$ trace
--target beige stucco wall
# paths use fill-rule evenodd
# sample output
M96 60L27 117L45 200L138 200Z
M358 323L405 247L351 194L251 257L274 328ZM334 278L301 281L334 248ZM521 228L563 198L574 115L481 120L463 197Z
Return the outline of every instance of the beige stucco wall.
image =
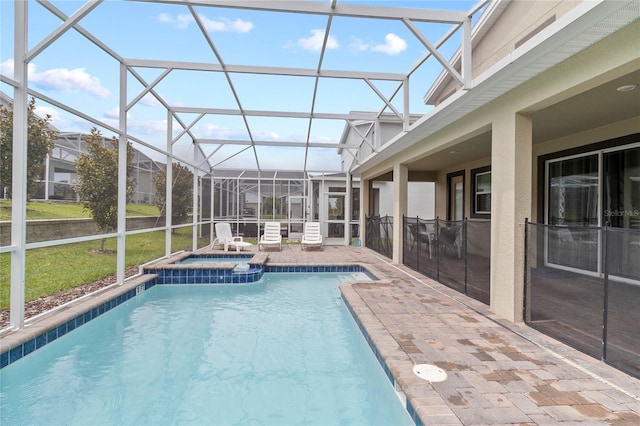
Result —
M512 0L508 4L498 20L485 35L474 49L473 56L473 76L476 77L516 49L516 44L553 17L557 19L575 7L582 0L558 0L554 1Z
M507 5L500 17L474 48L472 54L472 77L476 78L516 49L516 44L535 31L539 31L542 25L552 23L551 19L555 17L555 21L579 4L583 0L550 0L544 1L522 0L511 0ZM450 79L441 91L437 104L447 98L454 91L459 89L459 85L454 81Z

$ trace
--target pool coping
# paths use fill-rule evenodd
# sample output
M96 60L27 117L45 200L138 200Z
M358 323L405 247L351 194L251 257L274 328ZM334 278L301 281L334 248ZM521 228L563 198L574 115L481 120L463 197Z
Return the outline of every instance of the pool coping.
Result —
M242 252L238 253L234 252L214 253L186 252L180 252L167 258L158 259L145 264L142 268L145 270L159 269L172 270L193 269L193 264L181 264L180 261L190 257L228 257L230 258L245 257L250 259L247 263L251 266L261 267L268 262L268 253L252 253ZM205 263L197 265L201 269L215 270L222 269L232 269L235 265L234 261L227 263Z
M341 283L340 288L342 298L361 332L397 394L416 426L421 426L426 423L421 417L421 412L433 411L433 397L428 402L424 397L424 388L433 391L431 384L417 377L413 372L414 362L380 320L362 297L356 291L356 287L385 286L392 286L394 281L389 278L370 282L361 282L357 281Z

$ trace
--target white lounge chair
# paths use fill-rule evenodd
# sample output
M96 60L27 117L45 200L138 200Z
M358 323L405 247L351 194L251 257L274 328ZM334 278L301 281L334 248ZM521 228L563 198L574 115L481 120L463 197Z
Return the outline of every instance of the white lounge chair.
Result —
M210 247L215 248L216 244L222 244L225 252L228 251L229 247L235 247L236 251L240 251L244 248L253 245L250 243L243 241L243 237L239 236L234 237L232 233L231 227L229 223L221 222L215 224L216 237Z
M304 232L302 236L301 243L301 248L303 251L307 247L317 247L321 248L323 245L323 237L320 230L320 224L317 222L306 222L304 225Z
M262 250L263 247L275 247L277 246L280 251L281 247L282 238L280 232L280 222L265 222L264 231L259 241L258 246L259 250Z

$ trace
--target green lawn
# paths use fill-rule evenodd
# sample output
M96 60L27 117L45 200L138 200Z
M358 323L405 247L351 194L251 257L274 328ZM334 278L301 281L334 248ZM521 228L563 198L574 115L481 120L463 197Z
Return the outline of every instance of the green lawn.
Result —
M27 203L27 220L40 219L86 218L91 218L90 212L82 207L82 203L71 203L31 201ZM159 215L159 209L155 206L140 204L129 204L127 207L127 217L138 216L155 216ZM5 200L0 200L0 220L11 220L11 201Z
M29 301L106 277L116 273L116 254L100 254L95 252L100 246L100 240L63 245L38 249L28 250L26 256L26 271L25 300ZM126 239L126 267L142 264L165 255L165 231L154 231L149 233L129 235ZM0 309L5 309L9 307L10 279L10 253L1 253L0 258ZM172 236L172 252L190 248L192 244L191 227L177 229ZM105 242L105 250L116 250L116 240L112 237ZM199 248L205 245L210 241L208 237L199 240Z

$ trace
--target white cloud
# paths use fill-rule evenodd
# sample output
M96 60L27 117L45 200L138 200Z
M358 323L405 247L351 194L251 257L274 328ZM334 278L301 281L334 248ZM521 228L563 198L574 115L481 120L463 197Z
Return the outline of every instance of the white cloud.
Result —
M208 139L237 139L244 140L248 139L247 131L242 130L219 126L214 124L204 124L196 127L195 132L197 136L202 137Z
M372 51L381 52L391 56L398 54L407 49L407 45L406 41L393 33L390 33L385 36L385 43L383 44L376 45L371 48Z
M362 52L367 51L370 47L371 46L360 39L355 39L350 45L351 49L355 50L357 52Z
M209 32L223 32L246 33L253 29L253 23L239 19L233 21L223 18L218 21L208 19L208 18L200 14L200 18L205 28Z
M258 132L255 132L254 135L255 139L263 141L277 141L282 140L280 136L277 132L273 131L262 131Z
M207 32L223 32L246 33L252 30L254 26L253 22L245 21L240 19L232 20L225 18L220 18L216 20L211 19L201 14L198 15L204 26ZM180 14L174 17L166 13L163 13L157 16L157 21L163 24L171 24L180 29L187 29L195 20L191 14Z
M132 120L127 121L128 132L135 135L139 134L146 135L165 135L167 130L167 124L166 120Z
M119 119L119 107L117 106L109 110L108 110L104 112L104 117L111 119L115 119L115 120Z
M28 77L30 82L43 89L55 91L61 93L82 93L92 95L101 98L106 98L110 96L110 91L102 86L99 78L91 75L83 68L67 69L63 68L51 69L40 73L37 72L35 64L28 64ZM12 58L0 63L0 73L13 79L14 63Z
M0 73L10 78L14 78L14 59L8 59L0 63ZM31 75L35 71L35 67L32 63L28 63L28 74Z
M64 129L68 122L61 117L58 110L48 106L40 106L36 105L34 110L35 114L42 118L50 117L49 123L58 129Z
M60 68L48 70L41 73L36 72L34 66L33 72L29 74L29 80L41 88L56 91L62 93L84 93L96 96L100 98L106 98L110 96L110 92L101 85L99 78L91 75L83 68L68 69Z
M134 136L156 136L160 138L159 141L166 136L167 124L166 120L140 120L128 118L127 125L127 129L128 133ZM113 126L114 127L118 127L118 120L107 117L106 112L104 122Z
M163 23L171 23L173 22L173 18L168 14L166 13L162 13L157 16L157 18L158 22Z
M10 78L13 78L14 70L14 63L13 59L8 59L3 62L0 62L0 74L4 75Z
M307 38L299 38L296 44L306 50L319 51L322 47L324 41L325 35L325 31L320 29L311 30L312 35ZM339 47L338 41L334 37L330 36L327 38L327 42L326 49L335 49Z
M177 16L176 21L176 27L179 29L185 29L189 27L190 23L194 22L194 19L192 15L186 14L181 14Z
M140 101L143 105L150 106L158 106L162 105L158 99L153 95L149 93L147 93Z

